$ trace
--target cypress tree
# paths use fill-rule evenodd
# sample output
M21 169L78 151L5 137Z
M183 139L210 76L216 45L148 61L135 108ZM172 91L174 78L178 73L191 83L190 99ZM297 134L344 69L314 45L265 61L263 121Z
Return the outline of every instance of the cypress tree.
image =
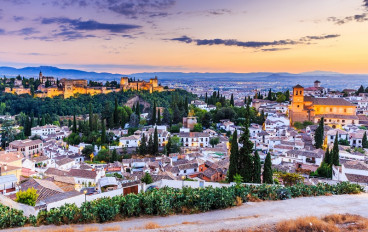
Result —
M166 151L166 154L169 155L171 153L172 141L171 137L169 137L168 141L165 147Z
M45 126L46 124L46 120L44 116L43 114L41 122L41 126Z
M24 128L24 132L25 136L30 136L29 131L29 127L30 127L29 123L30 123L28 115L27 114L25 121Z
M288 89L285 93L285 97L286 97L285 101L290 101L290 92Z
M263 178L263 183L269 184L273 184L273 176L272 165L271 156L269 152L266 157L264 165Z
M115 103L114 108L113 119L114 127L118 127L119 125L119 118L118 103L117 98L115 98Z
M362 144L363 148L368 148L368 146L367 135L365 131L364 134L362 141Z
M140 107L139 100L136 105L135 112L138 117L140 117Z
M73 133L77 133L77 128L76 117L74 113L73 118L73 127L72 131Z
M157 155L159 152L159 147L158 134L157 127L155 127L154 136L154 148L153 146L154 150L154 155Z
M111 161L109 162L113 163L114 161L118 161L118 158L116 149L114 149L111 156Z
M157 121L157 125L161 125L161 113L159 108L158 110Z
M272 92L270 88L269 90L267 99L271 101L272 101Z
M106 130L105 119L102 119L102 124L101 139L101 144L105 144L106 142Z
M189 113L189 106L188 97L185 98L185 104L184 102L185 106L184 104L185 115L187 116Z
M90 102L89 107L89 128L90 132L92 132L94 127L93 126L93 112L92 105Z
M315 132L315 146L318 150L318 148L322 148L324 140L324 118L322 117L319 123L319 125Z
M230 105L233 106L234 106L234 99L233 94L231 94Z
M151 121L151 125L155 125L156 121L157 121L156 116L157 111L156 108L156 101L154 101L154 103L152 111Z
M253 169L254 167L253 174L253 183L261 183L261 164L260 157L258 153L257 149L255 149L254 158L253 157L254 162Z
M147 142L146 137L147 136L143 135L141 142L139 146L139 153L140 155L144 155L147 154Z
M249 130L248 127L249 121L247 120L245 129L243 135L242 133L241 141L243 145L244 146L240 149L239 156L239 166L240 164L239 170L239 174L243 177L243 181L247 183L251 183L252 182L253 174L253 157L251 156L253 148L253 144L250 140Z
M154 152L154 144L152 136L152 134L149 138L148 143L148 145L147 149L149 154L154 155L155 155Z
M205 98L205 103L209 104L208 103L208 96L206 91Z
M125 124L129 122L129 116L125 109L123 107L121 113L122 114L121 117L121 128L124 129L125 125Z
M338 133L336 133L336 137L335 139L333 148L331 153L332 163L333 165L337 166L341 165L339 163L339 155L338 140Z
M231 142L230 157L230 162L229 166L228 175L229 182L233 182L234 180L234 176L237 174L239 174L239 170L237 169L239 161L239 154L238 145L237 134L237 130L235 130L233 134Z
M329 165L330 163L331 165L331 159L332 161L331 156L329 150L329 148L326 149L328 150L326 150L323 162Z

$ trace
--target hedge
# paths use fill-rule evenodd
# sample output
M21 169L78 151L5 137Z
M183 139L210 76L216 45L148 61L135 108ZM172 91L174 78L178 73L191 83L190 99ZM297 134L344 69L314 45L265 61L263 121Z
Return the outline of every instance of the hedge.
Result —
M0 224L0 228L4 228L22 226L27 223L34 225L56 225L86 223L100 223L145 215L159 215L163 216L180 213L193 213L204 212L217 209L223 209L237 205L250 199L271 200L283 200L296 197L347 194L356 194L362 192L363 188L357 184L344 182L336 185L320 184L313 186L309 186L300 184L289 187L285 187L278 185L242 185L219 188L213 188L211 187L194 189L190 188L177 189L171 188L164 188L134 195L130 194L126 196L117 196L110 198L102 198L89 202L84 202L80 208L73 204L69 204L47 211L40 211L36 218L32 216L29 218L23 216L23 212L11 209L5 206L0 207L1 217Z

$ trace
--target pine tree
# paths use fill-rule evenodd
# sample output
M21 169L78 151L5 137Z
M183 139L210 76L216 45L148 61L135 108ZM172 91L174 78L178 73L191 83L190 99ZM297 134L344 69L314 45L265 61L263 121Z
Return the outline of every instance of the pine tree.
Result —
M93 124L93 112L92 105L90 102L89 107L89 128L90 132L92 132L94 127Z
M272 165L271 156L269 152L266 157L264 165L263 178L263 183L269 184L273 184L273 176Z
M115 102L113 116L113 121L114 127L118 127L119 125L119 118L118 103L117 98L115 98Z
M315 142L315 146L318 150L318 148L322 148L324 140L324 118L322 117L319 123L319 125L315 132L315 138L314 136Z
M338 133L336 133L336 137L335 139L333 148L331 153L332 163L333 165L337 166L341 165L339 163L339 155L338 138Z
M362 144L363 148L368 148L368 146L367 135L365 131L364 134L362 141Z
M154 136L154 148L153 146L154 150L154 155L157 155L159 152L159 147L158 134L157 127L155 127Z
M129 122L129 116L125 109L123 108L122 107L121 116L121 128L123 129L125 128L125 124Z
M285 101L290 101L290 92L288 89L285 93L285 97L286 97Z
M163 116L162 123L168 125L166 124L171 124L171 115L168 109L166 107L163 112Z
M364 93L365 90L363 86L361 85L357 92L357 95L361 94L359 93Z
M205 98L205 103L209 104L208 103L208 96L206 91Z
M137 117L140 117L140 106L139 101L138 101L135 108L135 114L139 116Z
M239 170L237 169L239 161L239 154L238 145L237 134L237 130L235 130L233 134L231 142L230 157L230 162L229 166L228 175L229 182L233 182L234 180L234 176L237 174L239 174Z
M186 97L185 100L184 107L185 115L186 117L189 113L189 106L188 97Z
M24 127L24 132L25 136L30 136L29 132L30 124L29 126L30 123L29 118L30 117L26 116Z
M233 106L234 106L234 99L233 94L231 94L230 105Z
M106 120L102 119L102 124L101 139L101 144L105 144L106 142L106 126L105 121Z
M160 109L158 109L157 118L157 125L161 125L161 114Z
M76 117L74 113L73 118L73 126L72 131L73 133L77 133L77 128Z
M260 157L258 153L257 149L255 149L254 158L253 157L254 162L253 167L253 183L261 183L261 164Z

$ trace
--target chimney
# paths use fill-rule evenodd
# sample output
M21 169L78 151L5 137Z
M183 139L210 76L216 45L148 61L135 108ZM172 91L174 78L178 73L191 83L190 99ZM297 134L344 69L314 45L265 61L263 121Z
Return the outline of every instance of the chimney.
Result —
M5 164L4 167L4 171L8 170L7 169L7 164Z

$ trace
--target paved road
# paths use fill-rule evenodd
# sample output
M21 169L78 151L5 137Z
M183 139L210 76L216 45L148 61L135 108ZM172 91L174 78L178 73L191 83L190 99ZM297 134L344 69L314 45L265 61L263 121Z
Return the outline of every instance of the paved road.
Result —
M118 222L102 224L96 224L88 225L88 227L97 227L102 231L117 228L122 231L143 231L146 224L153 221L162 227L159 229L149 230L152 231L197 231L201 232L210 231L217 231L223 229L238 229L276 223L283 220L292 219L304 216L321 216L338 213L344 213L357 214L368 218L368 194L361 194L359 195L326 196L320 197L313 197L299 198L282 201L271 201L254 203L252 202L244 204L241 206L222 210L218 210L199 214L187 215L176 215L165 217L148 217L136 218ZM86 225L76 225L72 226L75 231L83 231ZM48 226L39 228L38 231L47 231L54 228Z

